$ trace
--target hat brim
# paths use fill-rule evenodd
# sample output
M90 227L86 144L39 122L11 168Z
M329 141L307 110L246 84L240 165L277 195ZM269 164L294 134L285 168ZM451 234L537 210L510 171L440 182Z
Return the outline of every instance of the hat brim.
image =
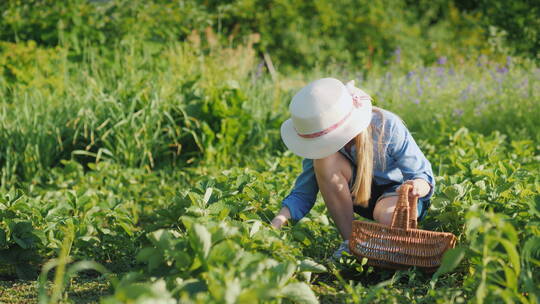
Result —
M281 137L287 148L297 155L309 159L319 159L324 158L338 151L357 135L368 127L370 123L372 115L372 107L370 102L361 108L355 108L343 125L322 136L314 138L305 138L298 135L293 125L292 119L289 119L281 125Z

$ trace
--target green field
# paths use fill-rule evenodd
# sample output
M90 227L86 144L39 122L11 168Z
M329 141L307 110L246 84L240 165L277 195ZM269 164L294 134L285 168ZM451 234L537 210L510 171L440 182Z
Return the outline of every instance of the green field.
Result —
M8 1L0 4L0 262L0 303L529 303L540 303L540 78L537 18L540 8L517 1L513 6L499 0L490 8L485 0L468 7L465 1L380 1L343 1L334 7L330 1L200 1ZM306 83L325 76L351 81L374 97L374 104L400 115L434 168L437 186L428 215L420 224L423 229L453 232L458 238L458 247L447 255L439 272L432 276L414 268L398 272L376 269L352 258L336 262L328 260L341 239L320 197L307 217L278 231L269 226L301 170L301 159L287 151L280 138L279 127L287 117L290 98ZM505 20L506 12L515 12L515 19ZM357 14L347 15L351 6L359 8Z

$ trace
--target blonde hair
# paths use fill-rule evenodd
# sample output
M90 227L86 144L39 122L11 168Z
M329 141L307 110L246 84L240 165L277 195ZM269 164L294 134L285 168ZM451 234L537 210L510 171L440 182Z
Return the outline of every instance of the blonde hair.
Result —
M367 128L356 136L355 139L357 167L356 178L353 186L351 192L354 204L364 207L368 207L368 203L371 195L371 185L373 177L374 155L373 131L378 134L378 138L377 142L378 146L378 156L380 162L384 167L385 149L383 144L384 128L384 116L380 108L374 106L372 111L381 117L381 127L377 128L372 122Z

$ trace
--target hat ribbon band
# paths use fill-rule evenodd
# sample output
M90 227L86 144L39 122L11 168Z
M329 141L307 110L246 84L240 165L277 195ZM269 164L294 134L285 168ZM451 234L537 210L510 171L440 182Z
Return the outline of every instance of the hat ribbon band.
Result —
M341 120L327 128L321 131L313 133L307 134L300 134L297 130L297 133L300 137L305 138L316 138L327 134L334 130L343 124L351 115L354 109L350 109L352 110L343 118ZM353 98L353 104L355 108L359 108L363 106L362 100L370 100L370 96L358 96L354 95Z

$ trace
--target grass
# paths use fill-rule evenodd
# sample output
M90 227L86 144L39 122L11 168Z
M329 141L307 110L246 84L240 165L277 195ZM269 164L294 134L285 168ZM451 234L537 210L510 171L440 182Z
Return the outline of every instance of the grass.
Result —
M99 303L99 299L103 297L111 294L110 289L110 283L107 281L102 279L88 278L78 278L72 281L67 295L72 303ZM38 303L37 293L38 285L36 281L16 280L11 281L0 281L0 302L8 304L11 303Z

